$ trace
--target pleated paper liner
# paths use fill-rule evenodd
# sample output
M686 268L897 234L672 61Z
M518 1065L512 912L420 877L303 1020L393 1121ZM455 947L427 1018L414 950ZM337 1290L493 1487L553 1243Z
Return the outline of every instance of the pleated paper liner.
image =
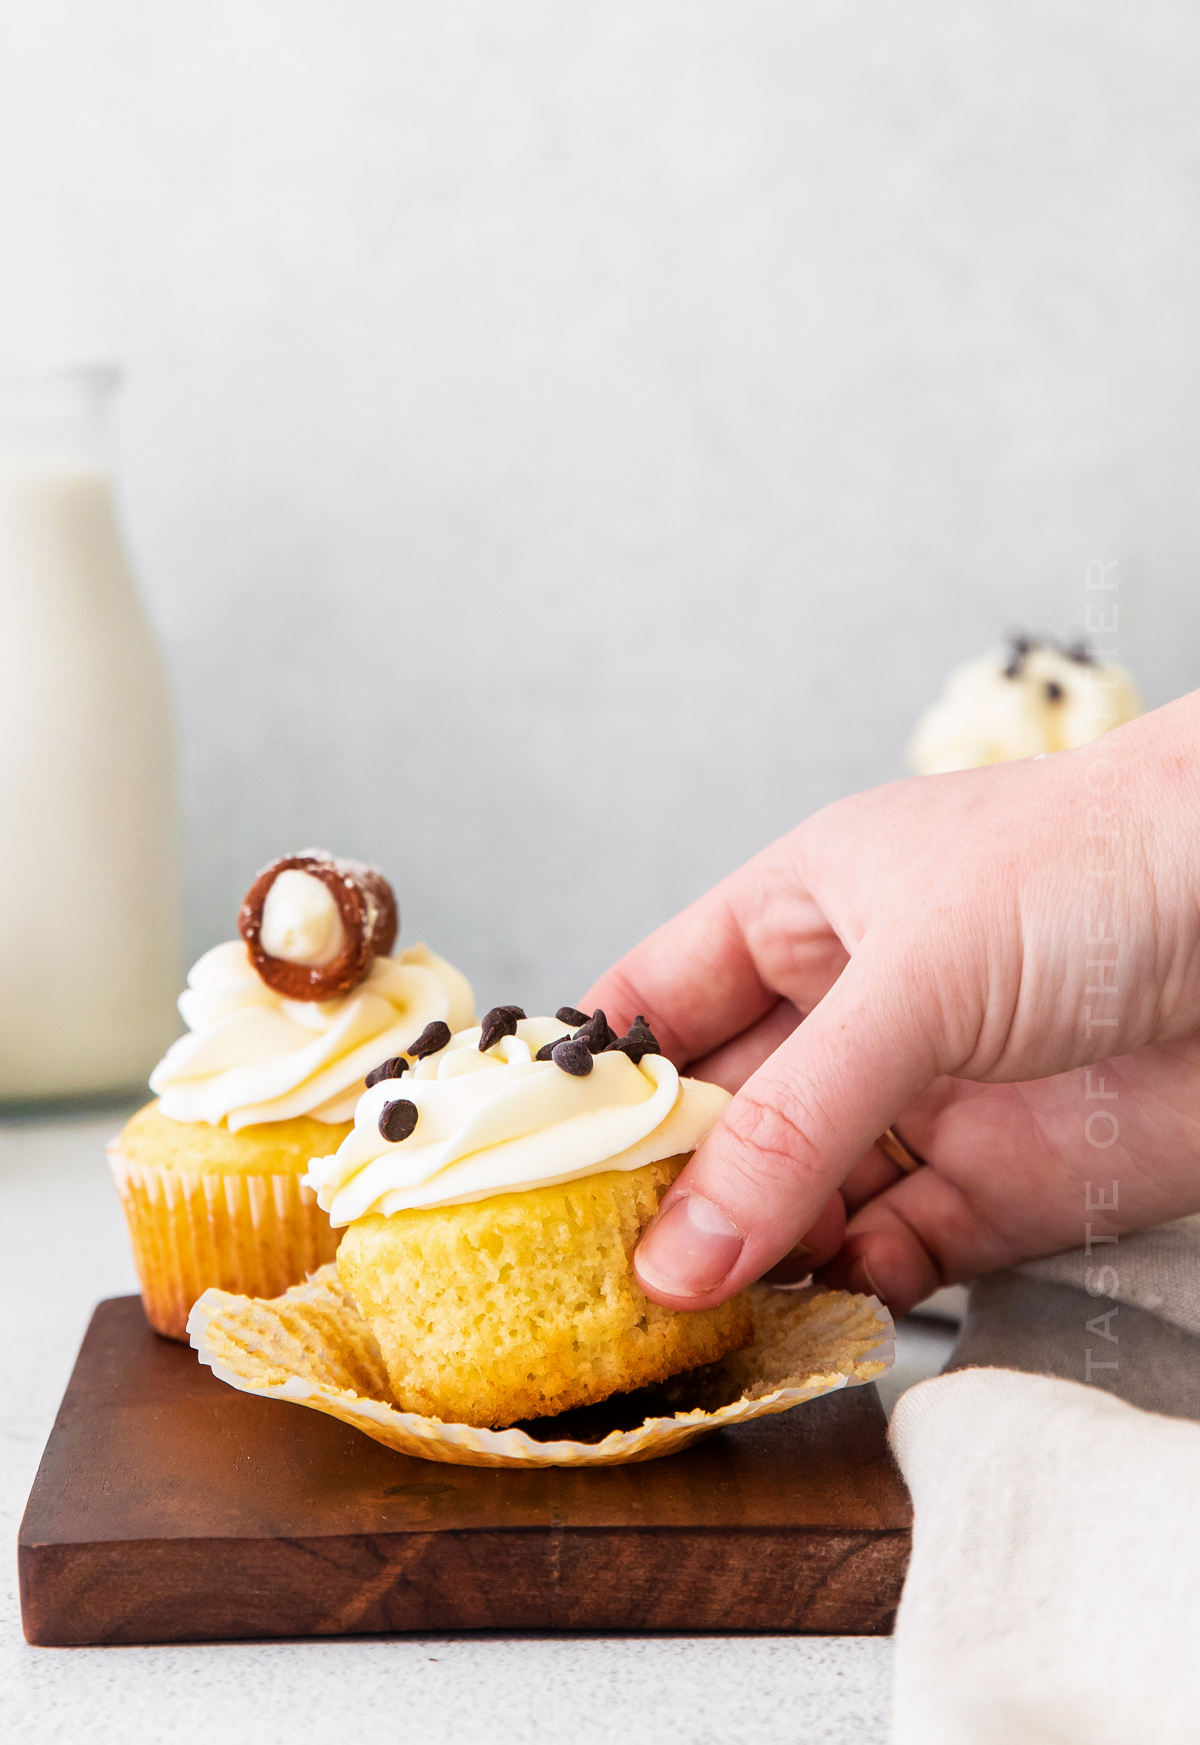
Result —
M837 1291L783 1290L753 1285L755 1343L716 1364L601 1404L503 1430L480 1429L401 1411L394 1402L378 1346L368 1325L338 1282L336 1265L325 1265L307 1281L270 1300L252 1299L209 1288L196 1302L187 1322L191 1343L216 1376L241 1391L306 1406L338 1418L401 1453L451 1464L503 1467L582 1466L639 1462L672 1453L717 1429L793 1408L826 1393L875 1380L894 1360L894 1326L879 1299Z
M128 1159L113 1144L108 1151L109 1163L125 1212L148 1321L162 1335L186 1342L189 1309L205 1289L216 1284L252 1297L267 1298L303 1280L335 1256L342 1232L333 1231L313 1192L294 1174L274 1175L215 1173L140 1165Z

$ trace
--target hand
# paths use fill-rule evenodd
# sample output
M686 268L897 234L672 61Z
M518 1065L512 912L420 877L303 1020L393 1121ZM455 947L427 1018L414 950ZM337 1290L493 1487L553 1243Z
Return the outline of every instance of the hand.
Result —
M715 1306L790 1256L793 1269L827 1265L827 1279L877 1293L900 1313L942 1284L1083 1243L1087 1221L1094 1239L1200 1210L1200 693L1071 753L894 785L832 805L783 838L637 947L594 986L584 1003L621 1026L643 1012L675 1063L737 1091L723 1118L672 1187L637 1250L634 1267L647 1294L670 1307ZM931 1166L904 1177L872 1144L891 1123Z

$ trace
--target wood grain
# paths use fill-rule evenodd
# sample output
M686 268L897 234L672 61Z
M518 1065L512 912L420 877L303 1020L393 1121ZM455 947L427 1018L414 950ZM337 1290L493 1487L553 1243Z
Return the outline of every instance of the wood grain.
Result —
M642 1465L579 1470L510 1471L441 1466L398 1455L326 1415L240 1394L215 1379L190 1351L154 1336L133 1296L102 1303L95 1312L33 1487L19 1536L22 1613L27 1640L49 1646L442 1630L765 1630L865 1634L890 1631L908 1556L911 1517L907 1495L886 1448L884 1417L873 1387L847 1390L716 1436L680 1454Z

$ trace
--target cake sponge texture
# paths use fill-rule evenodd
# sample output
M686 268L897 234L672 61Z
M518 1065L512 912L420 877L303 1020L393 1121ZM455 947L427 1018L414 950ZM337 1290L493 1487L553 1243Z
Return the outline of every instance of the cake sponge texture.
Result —
M627 1172L607 1171L565 1184L510 1193L460 1206L368 1216L350 1225L338 1251L338 1275L376 1335L396 1400L402 1410L478 1427L500 1427L595 1402L713 1361L749 1343L754 1334L749 1300L744 1294L712 1310L680 1314L646 1298L632 1272L632 1252L667 1188L688 1160L682 1155Z

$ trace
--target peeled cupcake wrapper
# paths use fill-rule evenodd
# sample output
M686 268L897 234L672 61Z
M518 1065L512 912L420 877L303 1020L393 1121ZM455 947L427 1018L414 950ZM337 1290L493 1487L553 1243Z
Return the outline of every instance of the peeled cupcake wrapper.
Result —
M755 1328L754 1344L714 1365L675 1378L655 1395L676 1408L672 1416L649 1416L634 1429L612 1431L598 1442L536 1439L521 1428L491 1431L401 1411L394 1402L381 1354L370 1328L338 1281L336 1265L327 1265L277 1298L264 1301L209 1288L195 1303L187 1322L191 1344L217 1377L243 1392L304 1405L335 1417L400 1453L450 1464L499 1467L589 1466L638 1462L670 1454L717 1429L787 1410L826 1393L876 1380L894 1361L894 1325L878 1298L840 1292L751 1286Z

